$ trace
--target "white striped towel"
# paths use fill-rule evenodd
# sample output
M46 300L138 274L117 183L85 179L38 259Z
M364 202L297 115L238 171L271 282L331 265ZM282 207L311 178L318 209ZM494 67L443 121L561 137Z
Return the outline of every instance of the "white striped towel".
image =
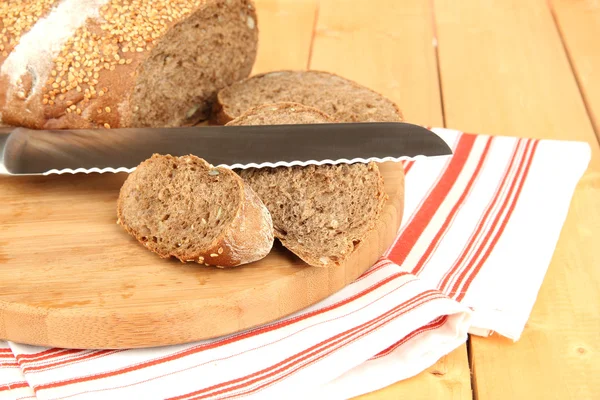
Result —
M486 335L493 331L517 341L529 316L556 245L575 188L590 162L591 152L587 143L467 134L453 130L433 128L453 149L453 156L406 162L406 200L404 217L397 241L381 260L355 282L321 302L273 324L208 341L159 348L113 351L74 350L36 347L0 341L0 399L84 399L125 398L163 399L245 398L306 398L341 399L363 394L417 374L466 341L467 333Z

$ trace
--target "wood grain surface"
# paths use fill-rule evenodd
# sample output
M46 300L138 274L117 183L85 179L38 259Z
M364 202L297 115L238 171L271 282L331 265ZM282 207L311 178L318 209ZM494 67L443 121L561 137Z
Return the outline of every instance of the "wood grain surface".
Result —
M439 127L443 126L443 120L435 54L431 6L428 1L414 0L353 0L350 5L347 0L321 0L319 4L318 20L316 26L310 68L331 71L341 74L385 95L397 103L408 122Z
M417 0L353 0L350 7L345 0L321 0L319 4L318 17L315 28L310 68L335 72L354 80L384 94L397 103L402 110L406 121L431 126L444 126L434 44L434 29L430 2ZM395 399L399 398L422 399L446 399L465 400L471 398L470 377L466 346L464 345L440 359L436 364L414 377L358 398L373 399Z
M600 372L597 333L600 329L598 302L598 254L593 243L600 235L600 206L599 147L595 139L586 107L592 116L598 115L594 94L600 92L597 63L600 45L594 34L599 28L597 0L573 1L553 0L561 32L555 27L547 1L410 1L353 1L351 5L339 1L321 0L310 67L342 72L385 93L399 103L408 120L436 126L444 126L474 132L528 137L583 140L593 148L593 161L578 187L554 257L530 320L520 341L513 343L496 335L489 338L470 337L471 372L468 367L465 347L458 349L421 374L359 398L366 399L442 399L473 398L477 399L564 398L592 399L600 396L597 377ZM427 44L435 38L438 45L438 68L435 49ZM563 45L571 55L572 70ZM439 73L441 90L436 87Z
M318 9L318 0L258 0L256 3L259 34L259 41L257 58L253 68L252 74L283 69L306 69L310 58L313 31Z
M598 138L600 138L600 52L599 48L600 28L600 1L594 0L573 1L569 0L552 0L550 3L552 11L577 80Z
M225 270L159 258L148 251L116 225L115 208L119 190L125 174L66 175L46 177L5 177L0 180L0 225L0 266L3 278L0 282L0 338L27 344L72 348L134 348L183 343L228 334L277 319L313 304L347 285L374 264L393 241L402 218L404 174L400 163L384 163L381 168L389 198L375 229L370 233L344 265L334 268L310 267L279 245L264 259L239 267Z
M545 1L485 1L471 0L459 3L448 0L435 0L435 12L438 32L441 80L443 85L445 117L448 126L473 132L527 137L580 140L588 142L592 148L592 160L588 170L576 189L568 216L533 311L520 340L515 343L495 335L489 338L471 337L471 362L473 374L474 398L481 400L504 399L600 399L600 362L598 357L600 324L600 254L597 249L600 230L600 151L588 116L550 11Z

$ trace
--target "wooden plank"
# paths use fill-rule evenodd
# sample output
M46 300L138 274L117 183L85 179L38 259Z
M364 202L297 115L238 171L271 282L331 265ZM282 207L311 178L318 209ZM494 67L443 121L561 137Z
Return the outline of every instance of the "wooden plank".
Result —
M252 74L282 69L306 69L308 64L313 30L317 11L317 0L255 0L258 15L259 39L257 58L253 69Z
M522 336L517 343L495 336L488 338L471 337L471 354L476 398L480 400L497 399L545 398L562 399L598 398L600 391L600 362L597 356L600 325L600 254L597 249L600 230L600 150L550 11L544 0L510 0L467 1L435 0L435 9L439 46L440 68L446 120L449 127L475 132L544 138L583 140L591 144L593 155L589 169L576 189L568 217L533 312Z
M315 34L310 68L324 70L337 73L373 89L388 97L399 105L407 121L426 125L443 126L435 50L433 46L433 27L430 3L417 0L356 0L350 5L345 0L323 0L320 4L318 21Z
M472 394L469 381L470 371L467 361L467 353L466 346L463 345L448 355L439 360L436 364L428 368L423 372L412 378L398 382L383 389L359 397L356 399L365 400L407 399L414 400L461 400L472 399Z
M438 82L435 50L432 44L434 36L430 3L417 0L355 0L350 7L345 0L322 0L320 3L310 68L333 72L354 80L389 97L400 106L407 121L434 126L443 126L443 120ZM461 346L430 368L415 377L359 397L361 399L394 399L406 397L412 399L451 399L462 400L471 399L470 378L466 346Z
M467 1L459 6L448 0L435 0L440 62L446 121L449 127L477 132L488 130L492 133L541 137L559 137L596 143L586 111L547 5L543 0L489 0L485 2Z
M574 71L577 77L580 88L597 135L600 139L600 40L600 1L592 1L552 0L551 4L555 19L571 62Z

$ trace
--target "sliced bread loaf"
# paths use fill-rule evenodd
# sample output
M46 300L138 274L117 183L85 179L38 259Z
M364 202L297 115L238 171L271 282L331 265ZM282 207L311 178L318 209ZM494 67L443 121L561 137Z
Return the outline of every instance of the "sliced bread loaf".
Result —
M168 155L154 155L140 164L128 177L121 188L117 206L118 223L130 234L150 250L163 258L173 257L185 262L194 262L221 267L232 267L252 262L265 257L269 252L274 241L272 221L270 214L255 192L234 172L225 168L214 168L202 159L194 156L175 157Z
M294 102L313 107L325 113L339 122L394 122L403 120L402 113L396 104L378 93L355 82L331 73L320 71L289 71L285 70L259 74L235 83L219 91L213 111L212 123L224 124L242 115L246 110L266 103L289 102Z
M31 1L0 1L0 19L2 50L0 54L0 113L4 122L10 125L49 129L144 127L192 125L208 117L218 90L248 76L255 61L258 39L258 20L252 0L176 0L164 1L142 0L31 0Z
M284 246L310 265L322 267L331 267L342 264L346 260L374 226L387 199L383 185L383 179L375 163L364 164L358 163L350 165L346 164L335 165L282 167L238 170L239 175L254 189L271 213L276 236ZM314 108L294 103L265 104L251 109L226 125L255 125L301 123L323 123L332 122L331 118Z

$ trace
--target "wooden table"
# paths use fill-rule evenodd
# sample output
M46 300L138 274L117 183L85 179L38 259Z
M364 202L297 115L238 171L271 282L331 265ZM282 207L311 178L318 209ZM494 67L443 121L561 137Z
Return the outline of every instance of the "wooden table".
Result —
M600 399L600 149L597 136L600 132L600 0L256 0L259 16L260 42L254 73L278 69L320 69L338 73L381 92L398 103L409 122L479 133L587 141L592 147L592 159L588 170L578 186L555 253L531 316L520 340L516 343L495 335L489 338L471 337L468 342L419 375L362 397L366 399L584 399Z

